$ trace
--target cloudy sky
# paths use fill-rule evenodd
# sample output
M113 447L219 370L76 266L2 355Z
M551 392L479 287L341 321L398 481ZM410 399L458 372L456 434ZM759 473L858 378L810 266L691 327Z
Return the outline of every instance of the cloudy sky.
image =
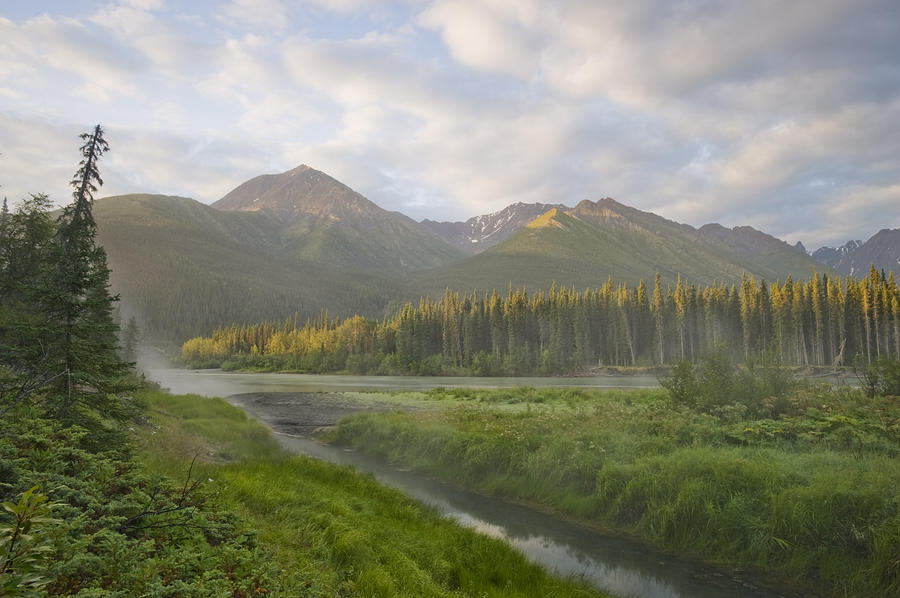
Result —
M67 184L79 161L77 135L102 122L112 149L101 164L106 183L100 195L134 192L167 193L211 203L251 176L283 171L305 163L328 173L385 207L418 219L461 220L520 201L566 203L605 197L697 226L714 220L728 226L748 224L809 248L867 238L882 227L900 227L900 3L895 0L559 0L308 0L102 0L0 1L0 192L12 201L32 192L47 192L59 204L70 200Z

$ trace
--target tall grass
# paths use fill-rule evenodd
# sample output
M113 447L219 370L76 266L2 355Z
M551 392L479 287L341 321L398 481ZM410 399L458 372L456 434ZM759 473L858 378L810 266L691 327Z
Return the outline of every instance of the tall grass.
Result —
M285 596L486 596L490 597L599 596L603 594L572 582L553 578L501 541L467 530L398 492L379 485L372 478L345 468L283 453L266 430L223 401L192 396L173 397L158 392L145 397L157 426L155 433L142 433L143 458L152 466L173 476L183 471L198 449L203 459L198 472L216 488L221 501L255 526L261 547L271 552L282 573Z
M863 402L845 393L822 394L804 416L771 420L742 421L739 417L717 417L670 405L662 391L596 394L541 391L542 400L515 411L500 408L487 397L459 407L459 392L447 393L455 402L444 411L356 415L341 422L327 437L487 493L539 503L613 529L635 534L654 545L711 561L776 572L836 596L900 596L900 439L895 432L900 406L888 401Z

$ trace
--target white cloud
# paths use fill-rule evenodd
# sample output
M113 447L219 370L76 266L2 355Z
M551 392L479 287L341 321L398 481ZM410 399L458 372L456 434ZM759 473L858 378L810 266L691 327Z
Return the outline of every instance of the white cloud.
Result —
M71 199L71 189L67 186L77 168L79 157L78 128L38 119L27 119L0 112L0 145L3 149L0 155L0 193L11 202L17 202L33 193L46 193L57 206L67 204Z
M91 17L90 21L105 29L105 34L111 34L122 46L130 48L140 53L147 61L146 70L158 74L178 78L190 72L198 60L204 59L205 48L182 37L164 21L148 9L129 6L110 6L101 10Z
M714 219L727 225L752 224L778 235L806 234L806 244L844 242L839 236L875 225L900 226L890 199L900 177L900 66L897 62L899 18L891 0L813 0L712 3L699 0L611 2L516 0L411 0L401 3L373 0L230 2L207 5L132 0L108 3L89 16L52 14L24 20L0 17L0 139L11 152L0 157L0 185L11 194L60 179L54 194L69 197L65 185L77 160L72 136L100 121L116 139L108 161L107 192L158 191L214 200L248 177L308 163L329 173L386 207L421 217L462 219L519 201L574 202L606 196L695 225Z
M527 78L533 74L540 50L539 34L536 27L538 11L536 6L528 2L473 2L462 0L442 0L433 4L420 15L419 21L422 25L439 30L452 55L464 65Z
M231 0L220 9L221 19L234 27L262 30L282 31L288 28L290 24L290 13L285 3L281 0Z
M145 11L156 11L163 10L166 6L166 0L120 0L121 4Z

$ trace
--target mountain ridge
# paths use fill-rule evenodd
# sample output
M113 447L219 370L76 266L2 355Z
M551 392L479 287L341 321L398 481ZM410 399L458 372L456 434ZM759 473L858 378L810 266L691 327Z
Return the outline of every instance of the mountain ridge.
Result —
M467 291L514 287L547 288L553 283L580 288L599 287L610 277L617 283L651 282L657 272L669 284L681 278L699 284L739 282L744 274L768 280L808 277L820 263L785 242L750 227L727 228L714 223L695 228L609 199L583 200L570 209L563 204L512 204L504 209L459 223L417 222L401 214L384 210L343 183L304 164L285 173L254 176L209 206L188 198L140 194L98 199L95 210L100 240L109 255L114 291L121 293L124 312L133 311L150 332L182 337L207 332L218 324L278 319L287 317L318 318L325 308L332 317L359 314L377 318L387 316L408 300L438 295L448 288ZM453 224L458 238L487 249L468 253L433 230L439 224Z
M474 254L489 248L501 242L528 223L552 208L569 209L561 204L548 204L538 203L528 204L516 202L500 210L487 214L475 216L463 222L440 222L424 219L420 223L442 238L467 254Z
M879 271L900 273L900 228L894 229L882 229L864 242L857 240L851 240L840 247L822 247L811 254L814 258L828 265L841 274L853 276L865 276L872 265Z
M627 206L611 198L603 198L597 201L583 200L569 210L554 208L498 244L478 254L422 273L415 281L426 293L437 293L445 286L458 290L505 287L547 288L553 283L580 288L602 285L611 276L616 283L636 284L641 280L650 281L658 272L665 282L674 283L680 278L696 283L738 283L745 274L768 280L809 277L819 264L783 241L749 227L730 229L714 224L702 230Z

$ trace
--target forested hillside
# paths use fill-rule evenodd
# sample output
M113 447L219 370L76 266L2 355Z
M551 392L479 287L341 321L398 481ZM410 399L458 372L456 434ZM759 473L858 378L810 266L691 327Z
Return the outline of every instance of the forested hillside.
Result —
M771 236L748 227L727 228L709 224L698 229L626 206L609 198L594 202L585 200L572 209L540 204L521 204L462 223L417 223L402 214L386 211L327 174L304 165L287 172L256 177L239 186L210 207L190 199L155 195L130 195L99 199L95 208L99 238L110 258L112 289L121 295L123 317L134 316L147 339L178 343L231 322L315 318L324 309L341 319L357 313L374 319L389 316L406 301L442 294L446 287L461 293L513 287L548 291L551 285L580 288L596 288L609 278L634 286L659 274L665 284L676 284L679 278L699 284L738 283L744 275L767 281L808 278L816 264L808 255ZM490 248L471 256L473 246ZM439 232L458 245L454 246L433 233ZM467 242L469 257L457 247Z
M766 354L786 364L827 366L849 364L857 353L868 361L880 356L900 357L900 291L893 275L886 276L873 269L865 280L817 275L806 281L768 282L745 277L739 285L696 285L681 281L667 286L658 275L651 287L641 282L634 287L609 281L601 287L579 291L561 286L530 294L521 289L502 295L495 292L485 295L447 292L439 299L408 303L390 319L379 322L356 316L342 322L321 318L298 327L296 320L220 327L211 336L196 338L184 343L182 355L188 364L296 370L310 372L348 371L358 373L470 373L481 375L559 374L599 365L639 366L672 364L685 359L694 360L714 349L727 351L740 361Z
M182 341L192 335L206 333L225 322L280 318L299 311L304 317L317 314L325 305L338 314L362 313L379 316L386 301L397 293L392 282L373 270L346 271L334 268L332 264L297 259L287 252L279 232L281 226L272 216L260 213L239 213L217 210L190 199L156 195L129 195L99 199L94 206L99 241L108 252L113 292L121 294L123 316L134 315L147 336L157 339Z

